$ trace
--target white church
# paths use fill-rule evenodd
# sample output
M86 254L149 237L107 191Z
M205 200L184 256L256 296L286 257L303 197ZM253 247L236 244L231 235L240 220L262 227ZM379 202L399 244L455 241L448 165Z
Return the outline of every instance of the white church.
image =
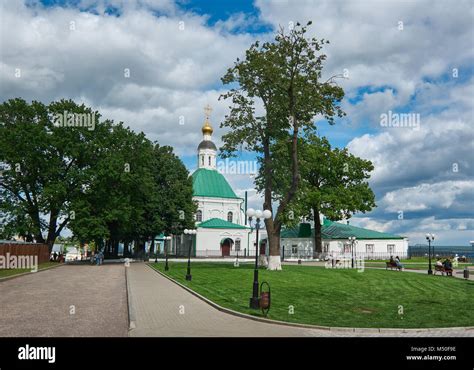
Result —
M193 200L197 203L198 209L195 217L197 230L195 244L195 257L223 257L241 255L254 255L255 251L256 233L246 224L244 199L236 195L224 176L217 169L217 148L212 139L213 130L209 121L210 107L205 107L206 119L202 129L203 139L198 146L197 153L198 169L192 174L194 195ZM266 238L266 234L264 230L260 230L262 237Z

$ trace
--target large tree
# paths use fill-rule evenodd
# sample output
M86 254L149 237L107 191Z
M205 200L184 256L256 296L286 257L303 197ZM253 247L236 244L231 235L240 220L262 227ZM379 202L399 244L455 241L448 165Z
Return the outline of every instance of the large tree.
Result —
M154 252L154 238L161 233L180 233L184 228L193 226L193 216L196 208L192 198L192 182L188 172L181 160L174 154L171 147L151 143L142 133L136 134L121 125L117 125L108 139L106 148L97 164L97 176L92 177L90 185L84 192L84 196L74 205L78 215L70 226L75 235L82 241L94 241L99 245L106 239L105 247L107 254L117 255L119 241L124 242L126 249L125 253L132 252L127 249L130 243L134 241L136 253L143 253L145 242L152 240L152 252Z
M70 210L70 203L78 197L88 178L88 170L94 161L94 149L100 142L100 138L96 131L91 130L87 127L58 127L56 117L66 111L70 114L88 114L100 119L99 115L83 105L78 105L72 101L63 100L46 105L34 100L30 105L22 99L12 99L0 105L0 160L4 169L0 181L0 207L8 227L12 227L19 234L29 240L48 244L51 250L56 238L74 215Z
M173 149L168 146L160 146L156 143L153 150L153 159L151 172L153 176L153 200L147 204L147 211L145 214L146 226L145 235L152 239L152 253L154 250L154 237L160 233L171 234L181 234L185 228L194 228L194 215L198 207L192 199L193 193L193 188L192 179L189 175L189 173L182 161L173 153Z
M322 238L320 216L323 215L333 221L350 218L356 212L366 213L375 207L375 196L369 185L368 180L374 168L370 161L359 158L348 152L347 148L332 148L327 138L321 138L314 134L309 134L298 141L299 155L299 163L302 179L297 196L293 199L286 216L286 224L291 225L298 221L302 217L314 220L315 233L314 238L314 257L318 257L322 251ZM273 174L274 178L288 178L288 169L282 165L278 165ZM290 149L288 145L283 144L274 150L276 157L285 158ZM284 192L286 185L280 182L276 192Z
M301 177L298 158L298 137L315 129L315 117L319 115L327 119L330 124L334 123L334 117L344 115L339 104L344 95L343 90L334 84L333 78L323 82L322 77L323 62L327 57L319 51L327 41L306 37L306 27L298 25L287 33L282 29L277 33L274 42L255 43L246 51L245 60L237 60L222 78L223 83L236 85L220 97L231 100L230 112L220 126L230 128L229 132L223 136L224 145L221 149L223 157L233 156L243 143L245 149L256 153L261 164L257 188L264 196L263 209L276 210L274 217L265 221L268 236L270 254L268 270L281 270L280 253L280 234L284 213L297 193ZM272 152L272 144L286 140L290 134L291 150L282 162L290 168L288 185L284 192L275 197L275 178L271 175L276 161ZM263 105L263 112L259 113L256 107L257 103Z

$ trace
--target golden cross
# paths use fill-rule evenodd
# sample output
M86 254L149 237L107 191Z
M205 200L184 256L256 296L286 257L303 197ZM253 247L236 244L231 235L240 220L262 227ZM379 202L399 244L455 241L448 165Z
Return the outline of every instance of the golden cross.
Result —
M206 116L206 120L208 120L210 115L212 111L212 109L210 105L208 104L207 104L204 109L205 114Z

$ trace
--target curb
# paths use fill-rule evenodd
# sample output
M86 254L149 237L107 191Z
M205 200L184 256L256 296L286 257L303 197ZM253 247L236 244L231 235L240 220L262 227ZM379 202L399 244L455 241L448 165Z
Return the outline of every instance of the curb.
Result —
M129 326L128 331L130 331L136 328L136 323L135 325L136 320L135 311L132 302L132 295L130 286L129 281L129 276L128 270L129 266L125 266L125 276L126 286L127 300L128 318Z
M292 327L323 330L338 332L344 331L347 332L355 332L359 333L367 331L372 333L377 332L382 334L391 332L390 333L398 332L401 334L414 333L426 333L440 331L460 330L469 331L474 331L474 326L468 327L453 327L431 328L364 328L342 327L336 327L320 326L308 324L293 323L277 320L272 320L254 316L229 309L221 306L196 292L190 288L171 278L154 268L148 263L145 264L154 271L167 279L181 287L190 293L216 309L222 312L235 316L252 320L266 323Z
M64 262L63 264L59 264L55 266L52 266L41 269L37 269L39 270L35 272L26 272L5 277L1 278L0 279L0 283L4 281L10 280L16 278L23 276L25 276L45 271L63 266L65 266Z

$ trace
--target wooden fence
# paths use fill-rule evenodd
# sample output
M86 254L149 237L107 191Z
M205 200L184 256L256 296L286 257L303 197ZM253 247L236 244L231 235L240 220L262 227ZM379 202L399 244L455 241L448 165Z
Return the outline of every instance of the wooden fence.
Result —
M32 256L38 256L38 263L48 262L50 258L49 248L47 244L31 243L22 242L4 241L0 241L0 255L7 256L8 253L11 256L25 256L23 255Z

